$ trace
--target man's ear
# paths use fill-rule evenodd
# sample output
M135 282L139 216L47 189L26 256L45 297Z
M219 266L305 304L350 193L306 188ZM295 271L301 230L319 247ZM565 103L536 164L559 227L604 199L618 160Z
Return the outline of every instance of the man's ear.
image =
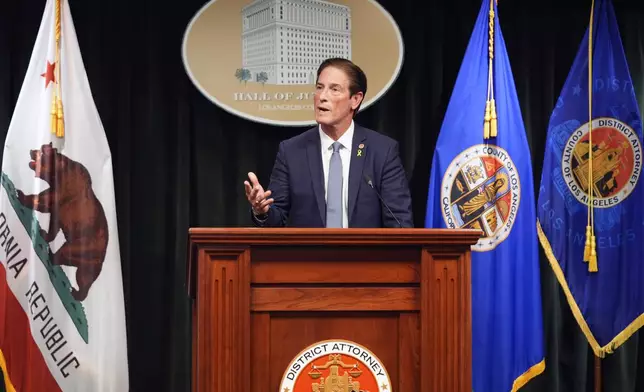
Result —
M351 97L351 106L354 111L359 107L363 100L364 96L362 92L358 92Z

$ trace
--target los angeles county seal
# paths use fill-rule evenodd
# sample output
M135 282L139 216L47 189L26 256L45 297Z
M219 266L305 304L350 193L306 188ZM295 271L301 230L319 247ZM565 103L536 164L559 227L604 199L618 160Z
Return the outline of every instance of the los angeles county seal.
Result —
M352 341L336 339L314 343L296 355L285 372L280 384L279 392L309 392L313 391L326 392L336 391L347 392L393 392L388 374L382 362L368 349Z
M566 142L562 157L562 170L564 178L569 190L578 201L587 205L589 200L589 187L593 192L593 207L598 208L608 208L613 207L625 200L635 188L641 172L642 164L642 153L640 141L636 132L626 124L616 119L610 118L599 118L592 121L592 182L590 178L590 139L588 123L584 124L573 132Z
M448 228L470 228L482 230L484 234L472 248L473 251L488 251L493 249L505 240L511 231L519 209L521 190L519 174L509 154L504 149L494 145L475 145L463 151L450 163L443 177L441 191L442 215Z

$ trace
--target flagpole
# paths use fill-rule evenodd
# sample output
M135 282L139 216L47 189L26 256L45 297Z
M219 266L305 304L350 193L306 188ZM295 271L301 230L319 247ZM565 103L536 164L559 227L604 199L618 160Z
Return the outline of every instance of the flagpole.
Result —
M587 238L584 260L589 263L589 272L598 272L594 229L593 186L594 182L593 173L593 153L592 130L593 108L592 101L593 81L592 72L594 55L593 50L593 42L594 0L592 0L589 26L588 47L588 87L589 119L588 129L589 137L589 162L588 185L588 195L589 199L588 210L588 215ZM593 352L594 360L594 392L601 392L601 358Z
M597 272L598 268L597 263L596 247L594 229L594 209L593 204L594 188L593 167L593 157L592 118L592 102L593 80L592 74L593 58L593 32L594 10L594 0L591 2L591 11L589 24L588 45L588 95L589 117L588 129L589 141L588 164L589 162L587 184L588 192L588 218L586 230L586 240L584 252L584 262L588 262L589 266L589 272Z
M601 392L601 358L595 355L594 356L595 360L594 375L594 391L597 392Z
M494 50L494 22L495 14L494 10L495 0L490 0L489 20L488 25L489 29L488 38L489 45L488 56L488 83L487 98L484 119L484 139L493 138L497 136L497 114L495 105L494 94L493 68Z

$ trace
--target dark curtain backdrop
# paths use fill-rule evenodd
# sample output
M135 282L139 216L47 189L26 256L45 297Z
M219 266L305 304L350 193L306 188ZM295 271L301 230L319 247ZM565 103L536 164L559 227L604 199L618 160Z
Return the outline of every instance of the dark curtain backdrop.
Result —
M181 43L185 28L205 0L162 1L158 0L69 0L89 80L112 149L125 291L129 347L129 363L132 391L189 391L190 381L190 303L184 286L187 232L190 226L249 226L243 183L248 171L255 171L262 182L267 183L278 143L304 129L275 127L246 121L219 109L196 90L187 77L181 61ZM357 122L397 138L413 191L416 226L423 226L429 168L440 125L480 4L479 0L442 1L380 0L401 27L405 45L404 67L396 83L379 102L358 115ZM549 116L572 63L587 24L590 0L560 0L520 1L500 0L499 12L531 148L536 185L540 180L544 143ZM593 355L570 311L546 259L541 260L542 273L544 324L546 343L546 371L523 389L527 391L591 391L593 386ZM44 0L5 1L0 9L0 138L4 140L42 16ZM644 1L614 0L625 49L640 104L644 103ZM625 345L602 362L603 391L644 391L643 366L639 360L644 350L637 333Z

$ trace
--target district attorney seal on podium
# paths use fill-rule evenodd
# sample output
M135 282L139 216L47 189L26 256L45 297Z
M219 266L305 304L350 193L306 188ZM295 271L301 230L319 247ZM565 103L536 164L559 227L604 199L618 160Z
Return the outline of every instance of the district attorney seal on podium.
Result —
M387 372L383 364L378 357L365 347L351 341L338 339L317 342L307 347L295 356L284 373L280 385L279 392L368 392L392 392L391 383Z

